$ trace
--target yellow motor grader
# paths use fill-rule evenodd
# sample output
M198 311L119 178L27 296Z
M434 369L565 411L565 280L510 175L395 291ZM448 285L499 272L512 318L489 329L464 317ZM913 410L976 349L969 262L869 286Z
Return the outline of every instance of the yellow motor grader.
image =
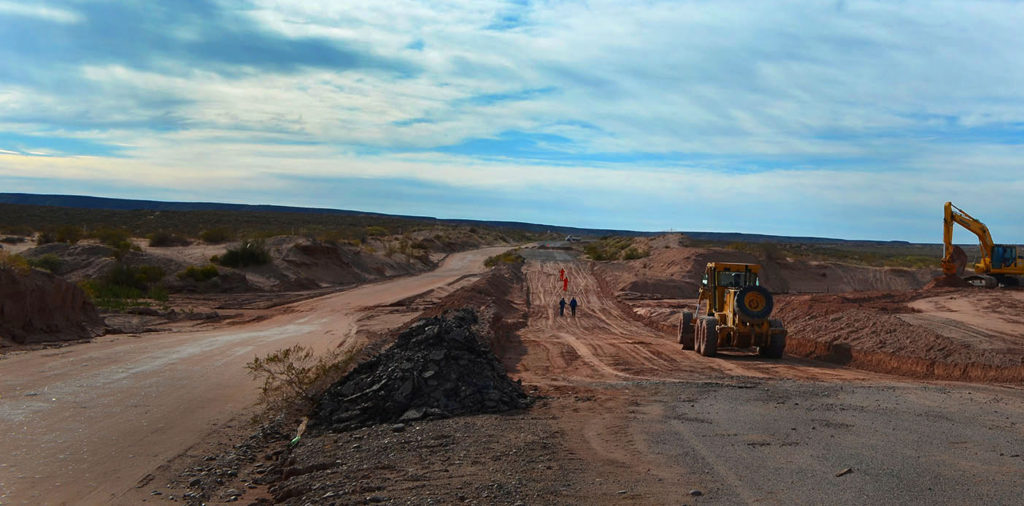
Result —
M679 325L678 340L685 350L695 350L702 355L712 357L721 349L743 349L756 348L759 355L768 358L780 358L785 348L787 332L780 320L769 318L773 309L772 293L760 285L759 278L761 267L755 264L712 262L707 264L698 296L697 310L693 312L684 311Z

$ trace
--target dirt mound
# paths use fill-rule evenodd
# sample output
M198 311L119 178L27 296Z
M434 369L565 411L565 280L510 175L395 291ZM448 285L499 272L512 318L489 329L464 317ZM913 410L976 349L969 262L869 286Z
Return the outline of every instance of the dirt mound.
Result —
M926 290L931 290L939 288L966 288L971 286L968 282L956 275L944 275L935 278L923 287Z
M527 407L531 403L520 384L511 380L500 362L473 327L478 321L475 311L466 309L444 316L422 319L402 333L392 346L376 357L362 364L329 389L321 399L313 417L314 425L336 431L350 430L375 424L480 413L494 413Z
M37 270L22 273L12 269L0 269L0 337L21 344L27 344L92 338L102 334L104 325L95 308L78 286L51 274Z
M691 298L696 296L706 264L715 261L745 263L756 263L762 265L761 284L775 293L838 293L856 291L895 290L914 290L922 288L936 273L937 269L911 269L861 266L834 262L816 262L786 258L762 258L747 252L720 248L699 248L675 246L671 240L657 238L650 240L649 257L631 261L603 263L598 266L599 272L624 299L658 299Z
M775 315L783 320L789 332L786 353L829 361L875 371L925 378L975 381L1018 382L1024 380L1024 355L1017 346L994 350L983 338L975 341L953 338L923 324L915 316L918 311L909 304L922 296L922 292L871 292L842 295L806 295L777 297ZM959 293L959 297L973 297L975 290ZM971 335L983 336L983 332L972 330Z

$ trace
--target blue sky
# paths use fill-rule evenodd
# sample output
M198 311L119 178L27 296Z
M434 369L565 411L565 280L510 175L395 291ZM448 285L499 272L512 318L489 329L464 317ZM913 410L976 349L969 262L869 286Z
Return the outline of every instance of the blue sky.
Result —
M1021 2L505 1L207 1L0 1L0 190L152 199L302 205L442 217L529 221L574 226L647 230L692 230L935 242L941 239L941 206L948 199L987 222L999 242L1024 243L1019 197L1024 194L1024 6Z

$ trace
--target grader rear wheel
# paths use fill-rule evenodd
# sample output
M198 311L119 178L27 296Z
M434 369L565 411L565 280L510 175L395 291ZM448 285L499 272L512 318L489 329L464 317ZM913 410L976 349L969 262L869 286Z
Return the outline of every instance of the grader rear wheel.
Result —
M685 310L682 314L678 332L678 341L684 350L690 350L694 349L695 341L695 332L693 322L694 313Z
M700 354L707 357L714 357L717 353L718 336L717 329L718 320L713 317L706 317L702 319L703 326Z

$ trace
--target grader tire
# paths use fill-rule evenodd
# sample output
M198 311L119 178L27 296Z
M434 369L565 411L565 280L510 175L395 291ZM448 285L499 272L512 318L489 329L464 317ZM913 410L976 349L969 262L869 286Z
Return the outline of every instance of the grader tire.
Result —
M694 313L685 310L682 314L678 332L678 341L684 350L690 350L694 349L695 339L695 331L693 323Z
M700 354L707 357L714 357L717 353L717 343L718 339L717 330L717 326L718 322L716 318L712 317L706 317L702 319L703 327Z
M758 348L758 354L763 357L777 359L782 357L786 344L786 335L785 331L780 333L773 333L771 337L770 344L767 346ZM770 322L770 329L784 329L783 325L780 320L772 319Z

